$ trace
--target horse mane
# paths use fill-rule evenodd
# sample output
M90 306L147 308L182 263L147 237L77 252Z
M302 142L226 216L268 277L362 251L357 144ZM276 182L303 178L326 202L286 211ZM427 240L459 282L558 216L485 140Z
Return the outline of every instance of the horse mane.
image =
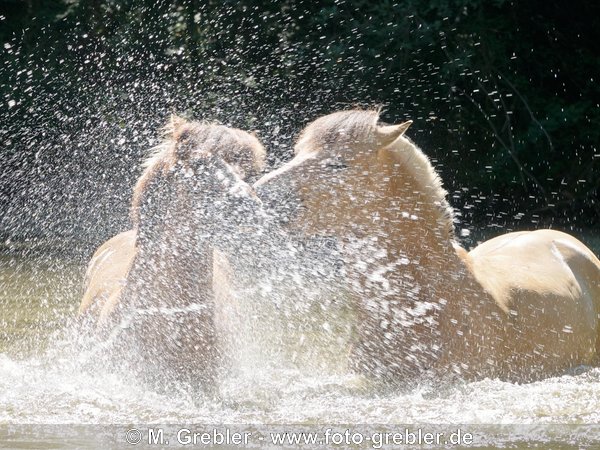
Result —
M144 169L134 188L131 206L131 219L135 227L139 222L139 210L143 196L149 184L158 174L168 172L179 162L187 162L194 154L209 153L221 158L235 169L242 179L254 176L264 170L265 164L266 151L256 137L242 130L205 122L188 121L173 115L163 130L163 141L150 150L150 154L142 165Z
M295 153L298 156L334 147L349 146L357 142L367 142L373 139L379 116L379 110L349 110L347 111L341 111L318 118L305 127L300 134L294 147Z
M380 109L373 110L350 110L337 112L317 119L308 125L300 134L294 149L296 156L299 160L310 155L336 148L345 147L351 148L358 143L371 143L379 148L387 147L392 151L396 159L409 173L422 192L426 192L441 214L438 221L448 233L448 238L455 241L454 226L454 211L447 200L447 192L442 185L442 181L430 160L414 142L403 135L399 136L394 142L383 144L378 136L378 128L386 124L379 124Z

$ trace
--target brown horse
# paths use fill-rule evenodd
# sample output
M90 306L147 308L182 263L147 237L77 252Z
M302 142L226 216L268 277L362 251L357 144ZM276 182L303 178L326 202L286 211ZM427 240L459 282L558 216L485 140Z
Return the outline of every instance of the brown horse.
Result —
M131 214L137 229L119 234L101 247L90 264L87 275L87 288L80 309L82 316L97 317L101 326L108 330L118 320L127 319L126 345L136 345L143 361L186 375L206 381L212 378L220 356L215 318L219 313L216 309L217 297L224 289L214 292L215 278L219 287L226 283L227 265L223 256L215 256L214 243L229 237L244 220L245 216L260 203L249 186L241 179L241 175L259 169L264 151L256 139L242 132L217 125L184 122L180 120L173 125L167 138L151 158L136 187ZM228 164L224 159L237 156L238 166Z
M507 234L487 242L468 253L458 245L453 229L453 214L440 181L428 158L404 134L412 122L389 126L378 124L379 112L354 110L335 113L318 119L307 126L297 141L295 159L256 182L255 187L261 196L297 197L300 203L290 218L289 227L305 235L335 236L342 245L347 267L346 285L355 291L348 300L356 305L360 318L356 325L357 336L350 355L350 363L358 371L388 380L415 375L429 369L442 374L451 370L471 379L489 376L515 380L528 380L560 373L574 366L594 363L600 349L600 262L588 248L571 236L551 230Z

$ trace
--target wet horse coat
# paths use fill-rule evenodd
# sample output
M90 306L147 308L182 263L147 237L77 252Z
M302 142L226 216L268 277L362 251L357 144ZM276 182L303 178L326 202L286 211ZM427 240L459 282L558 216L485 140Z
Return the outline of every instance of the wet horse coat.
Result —
M160 362L161 366L187 373L190 367L203 369L193 371L194 377L208 381L212 376L210 368L217 365L220 357L215 319L219 314L215 307L215 298L226 293L224 289L214 289L227 284L228 271L227 262L220 254L215 257L214 244L237 227L248 213L260 203L249 186L239 177L262 164L252 158L250 165L242 158L249 153L258 158L265 153L256 139L240 131L220 126L179 121L172 129L168 138L151 159L136 188L133 203L132 214L136 229L119 234L100 247L89 265L86 290L79 313L97 321L100 327L111 329L116 320L129 316L129 334L145 362ZM220 156L232 157L232 152L239 156L240 167L229 165Z
M579 241L568 234L553 230L536 230L538 231L509 233L484 242L463 257L478 282L495 300L504 313L505 321L505 343L498 358L503 373L520 372L531 373L532 377L540 377L545 374L559 373L566 368L584 364L598 364L600 347L600 264L596 256Z
M149 182L159 171L167 169L174 164L173 147L183 134L191 135L192 142L185 144L193 147L194 131L203 125L196 122L189 122L173 115L165 130L166 137L163 143L154 149L153 154L145 163L145 169L134 189L131 215L135 228L118 234L107 241L98 248L90 260L85 278L85 288L78 315L91 318L101 324L109 319L119 303L129 270L134 259L139 217L139 207ZM209 142L203 144L212 152L219 156L233 168L242 179L254 176L264 169L265 149L255 137L241 130L215 125L210 125L214 132Z
M254 186L266 198L299 198L300 205L287 205L289 228L306 236L317 235L336 236L345 254L347 278L340 281L360 315L349 363L355 370L390 380L414 376L428 369L441 373L453 370L468 378L491 376L523 381L560 373L574 365L596 363L599 348L600 262L581 242L566 234L550 230L508 234L484 243L469 253L458 245L453 229L453 215L440 181L428 159L404 134L410 123L393 126L379 126L377 111L346 111L318 119L306 128L296 145L297 155L292 161L258 181ZM112 260L124 261L132 257L132 234L125 233L114 238L99 249L89 271L94 279L89 284L88 292L113 292L121 288L115 283L112 291L101 287L118 277L118 267L109 268Z
M346 111L319 118L305 128L296 145L296 158L260 180L254 186L266 196L291 191L299 200L299 206L290 222L290 227L306 235L336 236L344 247L348 274L346 282L355 290L348 300L356 305L360 315L357 325L357 338L350 357L351 364L356 370L390 380L414 376L430 368L442 374L452 370L468 378L491 376L515 380L528 380L560 373L576 365L593 363L598 353L600 298L600 263L590 250L573 237L551 230L508 234L484 243L469 253L460 247L453 231L453 215L440 181L428 158L404 134L411 122L393 126L379 125L376 111Z

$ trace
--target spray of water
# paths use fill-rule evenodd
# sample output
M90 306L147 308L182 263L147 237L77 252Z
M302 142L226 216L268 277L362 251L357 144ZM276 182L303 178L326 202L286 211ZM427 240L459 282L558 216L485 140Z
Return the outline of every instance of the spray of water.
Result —
M430 41L423 52L375 55L377 63L367 67L360 55L370 51L364 37L374 30L361 30L352 25L356 11L349 9L348 35L332 35L311 21L316 11L297 11L291 2L289 11L278 12L280 28L269 48L253 48L252 28L240 39L237 27L223 28L224 19L240 16L262 24L258 7L242 12L228 4L217 14L203 6L188 17L185 8L164 4L157 9L136 5L131 10L132 25L109 36L96 36L78 22L68 29L65 44L69 50L57 65L48 64L53 55L16 36L4 44L3 73L10 73L5 83L0 138L5 149L0 163L2 255L0 265L0 423L118 423L141 422L236 423L597 423L600 419L600 371L592 368L525 385L486 379L478 382L416 380L384 388L349 370L347 356L359 318L347 298L360 295L364 286L339 284L349 266L361 271L361 260L342 261L337 243L326 237L302 240L281 231L281 224L264 224L250 232L220 237L219 251L236 254L233 281L226 286L231 302L218 305L224 360L213 390L196 380L183 380L160 365L160 347L140 361L137 343L123 339L137 323L167 316L166 337L181 326L181 314L197 313L194 305L179 309L147 308L126 313L99 339L93 326L84 327L76 317L84 269L94 248L113 234L129 228L128 215L132 187L141 173L140 163L147 150L160 142L157 131L172 111L257 132L269 151L270 170L290 158L295 133L311 118L352 104L385 104L415 120L414 140L430 143L430 155L439 155L447 175L459 173L463 163L481 167L481 185L496 167L513 167L508 152L491 152L472 161L472 150L455 137L473 130L454 112L469 104L505 136L482 133L481 145L493 146L499 136L513 154L512 127L502 124L522 103L498 106L519 95L502 77L470 70L471 53L480 40L466 33L470 46L453 45L452 35L422 25L418 17L377 18L376 22L398 42L407 34ZM450 188L462 236L474 243L468 223L478 206L487 205L491 229L500 228L508 216L518 221L527 213L513 209L511 199L488 194L475 183ZM192 23L200 24L207 34L227 37L226 50L188 46L179 31ZM387 267L375 263L383 247L368 240L353 242L355 254L371 254L369 282L384 289ZM283 192L269 208L266 221L294 214L292 192ZM394 87L383 97L369 85L353 81L357 73ZM311 48L288 38L297 30L310 30L318 45ZM430 53L448 53L444 67L429 63ZM438 83L441 71L456 73L455 84ZM533 188L527 194L539 195L536 179L521 180ZM354 51L336 53L341 39ZM281 78L278 74L289 69L292 76ZM62 32L59 25L44 32ZM129 42L140 42L133 52ZM433 111L429 99L438 99Z

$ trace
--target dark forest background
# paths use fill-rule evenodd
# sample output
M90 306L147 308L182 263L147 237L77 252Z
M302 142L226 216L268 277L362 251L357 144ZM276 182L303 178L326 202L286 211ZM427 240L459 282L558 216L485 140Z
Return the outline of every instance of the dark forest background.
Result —
M490 0L319 1L183 0L164 1L120 0L12 0L0 2L0 148L0 237L7 242L50 239L75 241L86 251L119 230L126 229L129 197L145 152L160 139L158 129L172 112L257 131L269 151L271 168L290 158L294 136L308 122L322 114L353 106L383 106L384 121L415 120L409 134L434 161L459 215L456 229L487 230L493 233L514 229L550 226L569 230L596 229L600 221L600 115L599 58L600 2L536 0L522 1Z

